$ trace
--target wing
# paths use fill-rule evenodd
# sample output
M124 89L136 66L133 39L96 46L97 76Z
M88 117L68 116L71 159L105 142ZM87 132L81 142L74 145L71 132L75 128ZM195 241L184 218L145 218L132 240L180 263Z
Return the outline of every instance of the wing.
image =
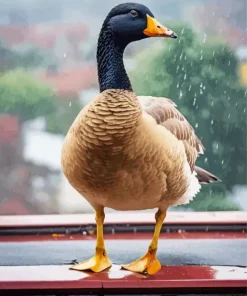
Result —
M190 124L182 114L177 110L176 105L172 100L166 98L146 96L137 96L143 111L150 115L156 120L157 124L164 126L167 129L174 135L176 136L178 140L182 141L184 146L188 162L192 172L194 169L196 160L199 154L203 154L204 147L201 142L196 135L194 130Z

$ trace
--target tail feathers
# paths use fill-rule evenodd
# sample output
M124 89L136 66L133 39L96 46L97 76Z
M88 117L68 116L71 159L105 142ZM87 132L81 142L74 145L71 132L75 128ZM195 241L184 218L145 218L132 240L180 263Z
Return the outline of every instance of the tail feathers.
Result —
M195 168L194 169L197 175L196 176L199 182L199 183L206 184L217 182L221 182L221 180L217 177L209 172L199 167L195 166Z

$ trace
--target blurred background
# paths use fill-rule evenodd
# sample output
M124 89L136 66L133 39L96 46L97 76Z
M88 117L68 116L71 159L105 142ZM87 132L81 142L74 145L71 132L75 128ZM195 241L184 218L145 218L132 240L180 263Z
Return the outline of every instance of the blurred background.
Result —
M116 0L98 1L94 0L1 0L0 15L0 215L9 215L65 213L89 213L93 211L86 201L70 186L61 172L60 157L63 140L69 127L81 108L98 94L97 68L95 56L98 35L102 23L106 15L113 6L123 2ZM137 94L169 97L177 103L178 107L192 124L206 148L205 154L199 158L198 164L221 178L223 183L205 187L193 202L186 207L177 207L172 210L200 211L247 210L247 119L246 115L247 89L247 41L246 37L247 19L247 0L167 0L163 1L135 0L148 6L160 22L174 30L180 37L176 40L149 39L130 45L125 52L125 64Z

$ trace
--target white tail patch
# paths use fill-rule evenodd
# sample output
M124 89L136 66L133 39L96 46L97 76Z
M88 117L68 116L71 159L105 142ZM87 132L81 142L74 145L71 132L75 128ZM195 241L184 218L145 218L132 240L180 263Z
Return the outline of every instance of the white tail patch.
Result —
M191 169L186 159L185 163L184 170L185 175L187 175L187 181L188 187L185 193L178 199L174 205L178 205L187 204L191 201L200 190L201 188L201 186L196 176L197 174L194 170L192 174L191 171Z

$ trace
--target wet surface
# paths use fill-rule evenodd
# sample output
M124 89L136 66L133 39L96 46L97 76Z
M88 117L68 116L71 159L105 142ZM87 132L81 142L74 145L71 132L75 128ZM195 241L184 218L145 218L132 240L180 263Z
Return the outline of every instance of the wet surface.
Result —
M160 239L159 244L158 257L162 265L174 265L178 266L189 265L238 266L247 266L247 258L246 254L247 246L247 239L206 239L202 240L196 239L179 240L171 239ZM89 237L89 240L51 241L17 242L8 242L0 243L0 266L19 266L42 265L56 265L71 264L76 261L82 261L87 259L93 255L95 244L95 240ZM130 262L140 257L145 253L150 242L148 239L140 240L119 240L106 240L107 251L111 259L114 264L121 264Z
M107 288L111 287L119 288L124 286L125 288L148 287L156 288L161 287L175 287L178 285L185 287L193 287L197 286L210 287L244 287L247 277L247 269L238 267L202 266L170 266L164 267L156 274L151 276L134 273L129 271L121 270L119 265L113 265L110 269L100 273L84 272L69 270L69 266L53 266L52 266L0 267L0 289L7 288L13 289L16 287L26 289L34 287L34 283L36 289L45 287L54 288L58 287L65 288L73 287L74 288L103 288Z

